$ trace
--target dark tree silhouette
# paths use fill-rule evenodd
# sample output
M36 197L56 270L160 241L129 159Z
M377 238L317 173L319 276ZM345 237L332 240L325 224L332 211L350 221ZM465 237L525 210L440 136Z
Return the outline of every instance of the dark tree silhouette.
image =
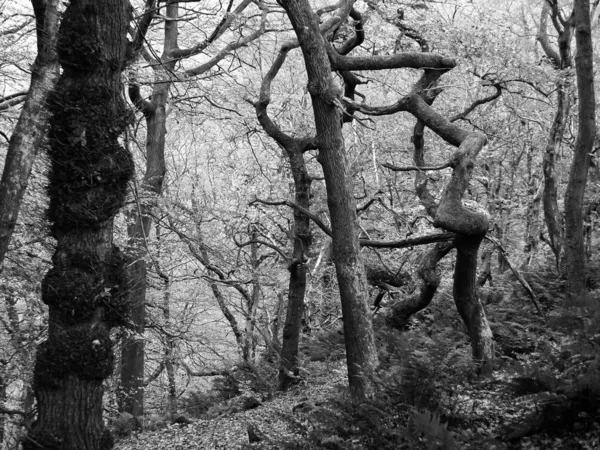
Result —
M121 75L127 61L129 47L126 37L130 19L130 6L126 0L72 0L64 13L58 35L58 58L63 71L55 89L49 98L50 122L49 217L52 235L57 241L52 267L43 280L42 299L49 307L48 339L38 347L33 384L39 412L24 444L24 449L103 450L112 448L112 438L103 421L103 382L112 372L114 358L109 334L112 327L125 324L128 310L126 299L127 286L122 255L113 243L113 218L123 204L128 182L133 172L133 162L130 154L118 142L131 117L122 95Z

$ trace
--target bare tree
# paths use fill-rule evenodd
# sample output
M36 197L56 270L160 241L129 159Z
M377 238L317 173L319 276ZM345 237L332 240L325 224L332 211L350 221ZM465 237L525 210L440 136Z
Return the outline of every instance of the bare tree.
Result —
M206 73L235 51L247 45L265 32L267 9L261 6L259 27L216 50L209 60L186 69L178 70L183 62L205 52L215 46L239 16L253 3L249 0L243 0L237 7L233 8L234 1L230 1L222 18L206 38L189 47L180 48L179 35L181 23L187 20L180 13L179 2L169 2L165 5L163 45L160 53L144 43L144 32L152 22L158 7L156 0L146 0L146 13L142 17L134 41L142 56L154 71L154 81L149 99L144 98L139 84L133 80L129 87L129 96L139 112L144 115L147 131L145 147L146 167L141 185L135 194L140 200L131 212L128 233L130 244L134 250L134 262L130 265L129 274L132 280L131 300L135 333L124 341L122 355L120 408L136 417L143 415L144 361L145 301L147 285L146 280L145 241L149 235L152 222L150 211L156 198L161 196L166 173L165 152L168 127L167 116L173 82L192 79Z

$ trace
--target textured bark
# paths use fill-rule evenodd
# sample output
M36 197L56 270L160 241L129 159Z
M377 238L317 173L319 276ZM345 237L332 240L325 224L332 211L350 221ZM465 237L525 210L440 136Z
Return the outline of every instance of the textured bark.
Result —
M168 394L167 397L167 411L171 420L176 418L178 411L177 383L175 373L175 342L176 338L172 335L166 334L164 337L164 347L165 355L164 359L165 369L167 373ZM163 298L163 312L164 326L168 331L172 325L171 310L171 281L169 277L163 274L164 287Z
M170 82L153 84L152 100L141 107L138 87L130 87L130 97L144 114L147 127L146 150L146 168L136 207L129 217L130 223L127 228L130 248L133 248L134 261L128 268L128 276L131 281L130 297L129 302L132 306L131 318L134 325L134 334L124 340L122 350L120 410L136 417L144 414L144 388L143 384L145 360L144 344L147 271L145 256L146 250L145 245L152 226L152 219L149 213L155 198L161 195L164 178L166 173L165 152L166 124L166 109ZM173 69L166 62L166 70Z
M544 211L544 217L548 232L548 236L551 248L555 256L557 268L559 267L561 255L563 248L563 238L561 216L558 204L558 197L556 177L556 162L558 150L563 137L567 122L571 105L571 101L566 80L562 80L558 84L557 110L552 124L549 138L544 151L543 160L544 188L542 199Z
M251 284L252 288L249 294L244 297L246 304L245 319L244 344L242 350L242 357L245 362L253 363L255 357L256 341L254 335L256 315L260 298L260 283L258 277L258 268L260 264L258 256L258 244L256 241L258 238L258 233L255 226L251 225L250 236L251 234L250 254L252 273L251 277L252 279Z
M143 415L144 383L144 369L145 353L144 349L145 317L146 266L146 261L140 258L127 267L127 276L130 281L128 292L128 303L132 306L129 314L133 326L130 330L131 334L123 340L121 348L120 379L120 388L118 394L118 407L121 412L126 412L135 417Z
M10 139L0 185L0 274L2 270L5 257L17 220L21 202L28 184L28 180L36 153L44 138L47 127L47 116L46 101L58 78L58 62L56 56L56 38L58 25L57 0L32 0L36 21L38 55L32 67L31 85L18 121Z
M457 249L457 258L455 267L453 292L456 306L468 330L471 339L474 359L479 363L482 372L491 372L494 356L492 334L476 290L477 262L479 246L488 229L489 223L489 216L486 210L474 202L463 200L464 194L469 184L477 155L486 143L486 136L464 130L446 120L429 106L426 98L413 94L406 104L408 110L413 114L425 125L429 127L448 142L459 147L451 160L453 173L443 192L436 209L426 191L420 192L427 210L435 213L434 224L447 230L457 233L454 243ZM426 282L425 287L434 287L434 283ZM425 289L423 298L428 297Z
M169 91L171 84L169 74L174 70L175 64L171 54L177 47L177 25L175 20L166 20L163 53L158 64L153 65L157 82L153 84L151 101L144 100L137 85L131 85L129 89L130 98L139 111L143 113L146 123L146 168L140 190L136 193L138 197L138 206L130 214L130 224L127 228L130 247L134 249L133 254L134 262L128 267L128 275L131 281L131 285L129 302L132 306L131 316L134 327L134 333L123 341L121 360L121 380L119 409L136 417L144 415L145 317L147 278L146 249L145 245L152 226L152 219L149 214L154 199L162 194L162 186L166 172L165 153L167 106ZM178 17L178 4L171 4L166 7L167 17L175 19ZM152 9L154 2L146 6Z
M290 274L287 309L283 333L281 357L281 364L279 372L279 389L285 389L296 380L299 373L298 360L298 352L304 305L308 268L306 264L308 251L312 241L312 236L310 230L310 221L308 217L296 210L294 214L294 245L292 255L292 261L289 267ZM310 193L311 179L307 171L301 149L291 148L285 150L289 159L294 180L294 195L295 203L306 209L310 208Z
M479 364L481 372L486 374L491 372L494 355L493 336L483 308L477 294L476 284L477 256L480 244L485 235L481 234L478 235L458 235L455 241L457 256L454 274L453 293L457 309L467 328L471 341L473 357Z
M568 286L568 292L572 300L587 293L585 273L585 263L583 202L592 150L596 132L595 117L595 99L593 65L593 51L590 20L590 5L589 0L574 0L574 13L576 32L576 42L577 50L576 63L577 85L579 101L579 126L565 199L565 257Z
M526 221L526 234L525 239L526 243L524 253L528 256L522 267L526 269L535 267L539 248L539 238L541 227L540 219L541 203L543 192L543 183L539 180L539 176L533 167L533 153L529 151L527 155L528 187L528 196L529 198Z
M406 299L394 303L391 307L390 313L386 318L386 323L391 326L398 329L403 329L412 315L428 306L436 293L440 282L440 271L437 266L438 262L454 247L454 243L438 243L427 253L422 256L417 271L417 275L420 279L414 293Z
M308 76L308 90L311 96L319 146L318 160L322 166L325 178L328 204L332 226L333 259L335 265L341 299L350 391L359 398L369 394L373 391L372 378L373 372L378 363L370 311L367 302L366 284L363 265L360 257L359 234L355 201L353 196L351 179L343 140L341 114L336 105L340 100L341 91L334 86L326 45L318 26L317 17L312 11L306 0L288 0L282 2L298 38L303 54Z
M58 56L63 72L49 100L50 122L49 219L52 225L51 232L57 243L52 266L42 282L42 299L49 307L48 339L38 347L33 383L38 406L38 417L28 434L24 449L81 450L104 450L112 447L112 438L103 423L102 410L103 381L112 373L113 358L110 328L125 324L128 309L123 257L112 241L113 219L124 202L128 182L133 172L132 156L119 144L120 136L131 119L122 96L121 74L127 60L127 34L130 18L129 3L123 0L72 0L64 13L58 36Z
M476 283L478 287L483 287L488 281L491 286L492 282L492 271L491 264L493 251L492 248L487 248L483 253L481 257L482 265L483 266L477 279Z
M559 77L557 84L557 107L555 115L550 131L543 158L544 189L542 199L545 223L547 227L550 246L555 256L557 268L560 272L560 264L564 241L563 229L560 211L558 205L558 198L556 176L556 161L558 152L568 120L572 101L571 100L570 86L572 82L571 75L565 70ZM565 20L560 21L557 2L547 2L542 11L538 39L546 55L556 68L560 70L566 69L572 65L571 46L572 33L574 24L572 16ZM548 17L552 19L553 26L558 34L557 42L558 48L557 50L552 47L547 34L547 25Z

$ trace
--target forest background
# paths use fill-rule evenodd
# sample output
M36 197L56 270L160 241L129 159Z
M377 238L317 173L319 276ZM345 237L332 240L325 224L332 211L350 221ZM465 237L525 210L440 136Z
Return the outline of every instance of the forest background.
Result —
M208 410L211 382L236 385L240 368L284 390L304 379L303 360L330 358L331 347L344 328L351 392L368 398L376 388L361 376L386 359L371 328L371 315L377 332L406 329L412 315L430 303L448 311L453 295L466 327L455 320L455 331L471 342L456 355L474 372L489 373L513 328L505 321L487 320L482 305L519 298L531 315L547 319L560 306L559 326L573 319L593 341L597 316L593 300L597 286L598 142L585 111L594 113L593 78L585 95L575 59L585 56L598 68L598 56L580 49L572 1L489 1L446 1L366 2L312 5L320 19L320 31L336 50L321 93L315 73L325 65L306 56L310 37L298 32L293 2L134 2L128 32L132 53L113 87L114 95L124 98L130 115L117 142L132 155L133 175L127 182L127 198L114 219L114 239L126 262L128 311L109 335L115 345L115 374L106 379L104 405L109 415L135 419L163 414L173 420L200 395ZM48 291L42 282L60 254L60 219L47 211L58 175L55 136L44 141L49 107L30 120L40 126L29 144L40 148L30 160L33 169L16 183L26 187L14 231L3 215L0 322L0 397L6 414L0 415L3 446L11 448L34 413L36 348L48 338ZM31 75L39 74L46 88L57 84L60 62L64 81L68 41L58 36L59 59L52 59L52 21L40 33L40 20L53 6L65 15L68 7L51 1L16 2L0 1L0 149L4 154L23 131L17 121L38 92ZM580 204L569 199L574 168L586 170ZM416 94L440 115L419 112L405 100ZM598 36L598 2L584 2L590 14L592 36ZM469 139L480 140L465 161L455 149ZM323 137L337 130L345 145L329 148ZM94 301L116 295L108 285L97 292ZM104 176L103 161L97 161L90 178ZM354 274L340 281L345 257ZM70 145L81 145L86 135L69 135ZM474 256L479 271L460 266ZM2 195L0 213L9 209L9 195ZM469 230L453 219L468 216ZM587 131L590 145L582 150L582 134ZM331 111L319 117L319 101ZM463 189L452 198L453 182ZM525 331L516 340L531 340Z

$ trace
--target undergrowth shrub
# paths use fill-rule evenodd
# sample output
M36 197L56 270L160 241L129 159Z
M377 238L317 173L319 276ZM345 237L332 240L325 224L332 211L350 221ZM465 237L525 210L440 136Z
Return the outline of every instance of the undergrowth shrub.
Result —
M210 408L224 400L224 398L217 393L213 392L204 392L195 390L189 392L181 401L181 409L183 412L191 417L197 418L201 418Z
M320 362L329 361L338 361L345 358L345 346L343 333L334 329L335 330L321 331L314 333L305 341L300 345L300 351L311 361L316 361Z
M383 395L395 397L394 401L410 406L419 411L427 411L438 414L452 414L456 409L454 402L455 395L447 387L462 382L474 372L474 368L469 347L458 345L454 329L443 329L437 335L429 336L417 330L410 331L400 334L392 330L386 335L385 344L381 351L384 363L380 372L380 391Z
M428 450L435 450L440 449L449 450L453 450L458 448L457 444L452 434L448 429L448 423L442 423L439 415L426 412L421 413L415 412L411 417L412 426L411 431L415 440L424 442Z
M130 413L123 412L118 415L111 424L111 428L114 435L118 438L124 438L129 436L135 431L139 428L139 424L137 420Z
M414 449L418 450L459 449L452 434L447 427L446 418L457 411L456 396L446 387L458 380L464 380L467 372L474 370L468 345L457 346L453 328L440 330L439 336L431 337L417 330L401 333L380 328L377 333L381 365L376 380L376 395L368 400L358 401L352 398L344 386L340 387L340 393L317 407L309 408L306 420L290 419L297 428L301 428L303 440L284 443L281 448L314 449L338 449L391 450Z
M508 438L517 439L527 435L541 433L557 436L575 430L594 429L600 417L600 302L596 294L591 294L571 302L567 308L555 310L547 322L546 341L541 341L537 347L536 352L521 358L515 363L516 372L519 376L513 379L513 387L516 395L525 395L545 392L547 400L542 403L539 409L524 421Z

